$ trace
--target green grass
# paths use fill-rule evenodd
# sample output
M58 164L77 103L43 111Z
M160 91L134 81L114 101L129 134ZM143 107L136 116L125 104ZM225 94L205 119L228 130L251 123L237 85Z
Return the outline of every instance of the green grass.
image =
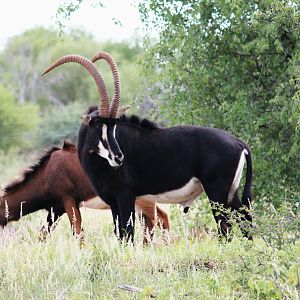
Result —
M293 243L285 244L282 249L272 248L259 237L250 242L236 235L230 243L220 243L216 237L213 223L209 222L207 230L196 230L190 226L191 222L188 215L183 215L176 210L171 221L173 226L171 234L167 237L157 230L153 244L146 246L142 245L142 226L137 226L136 244L132 245L121 245L114 236L110 214L93 211L83 211L86 245L81 249L78 242L71 234L67 218L63 217L55 230L45 243L38 242L38 232L46 216L43 212L33 214L9 226L0 246L0 299L146 299L152 297L159 299L297 299L297 289L300 251L299 245ZM133 293L117 287L125 284L143 288L141 293Z
M153 243L148 246L143 246L142 227L137 223L135 244L121 245L113 234L112 218L109 211L82 210L85 233L85 246L80 249L79 242L72 235L67 217L63 216L61 221L46 242L38 242L38 233L46 218L46 212L41 211L22 218L19 222L12 223L6 228L4 238L0 239L0 299L146 299L210 299L299 299L300 283L300 245L299 241L300 213L292 210L289 204L284 203L279 210L269 205L260 208L259 214L255 214L255 237L252 243L240 237L240 232L235 228L232 243L219 242L216 236L216 227L206 199L200 199L188 214L183 214L179 207L171 207L171 233L166 236L157 229ZM18 166L29 166L34 158L18 156L12 160L13 155L1 156L1 183L7 183L11 177L17 175ZM117 286L125 284L142 288L141 292L133 293L121 289Z

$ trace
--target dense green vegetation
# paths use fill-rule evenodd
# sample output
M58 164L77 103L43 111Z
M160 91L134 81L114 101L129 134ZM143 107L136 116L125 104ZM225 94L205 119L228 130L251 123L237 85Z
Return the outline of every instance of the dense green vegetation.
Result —
M12 146L20 146L29 145L29 142L22 138L24 133L28 133L30 131L35 128L39 121L38 111L38 107L34 104L26 103L18 105L13 95L6 89L0 84L0 128L1 144L1 148L5 150Z
M64 55L73 53L82 55L91 58L97 51L104 50L112 54L116 60L122 76L122 102L128 104L132 104L138 96L139 67L135 61L140 49L137 45L130 45L126 43L97 43L92 36L79 30L72 30L69 34L65 34L62 41L56 31L40 28L36 28L12 38L0 54L0 84L6 88L0 90L0 98L10 102L13 109L12 113L6 110L2 112L4 104L0 104L0 115L3 122L12 122L2 127L5 132L1 132L0 148L15 147L22 139L23 132L31 130L31 148L48 146L67 137L72 138L75 142L80 120L80 116L88 106L98 104L99 100L98 91L92 78L83 68L73 64L66 65L58 70L41 78L40 74L53 62ZM106 63L100 62L97 64L106 82L108 89L112 92L112 79L111 72ZM20 115L20 109L26 117L21 124L22 130L18 131L19 124L14 125L14 115ZM36 128L38 119L37 114L43 119ZM14 132L18 132L17 142Z
M169 120L170 124L187 123L219 127L227 130L247 142L254 153L255 179L254 189L257 201L270 201L279 205L282 198L287 197L292 203L299 201L300 185L300 72L299 66L300 58L300 1L281 1L277 0L259 1L197 1L180 1L176 0L166 1L144 0L140 7L144 22L148 24L148 29L161 28L158 41L154 43L146 40L147 50L143 60L146 73L153 87L153 95L159 99L158 110L160 117Z

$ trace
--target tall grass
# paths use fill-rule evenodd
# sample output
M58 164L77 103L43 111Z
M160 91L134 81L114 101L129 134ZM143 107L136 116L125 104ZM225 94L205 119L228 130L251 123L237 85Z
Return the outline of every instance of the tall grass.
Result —
M0 238L0 299L143 299L154 297L158 299L299 299L300 283L300 249L299 236L300 220L299 207L295 209L284 203L278 210L270 205L260 207L259 214L254 210L254 218L256 225L253 242L244 239L235 225L232 241L228 243L218 241L216 228L207 199L199 199L186 215L177 207L171 207L171 232L168 236L156 229L154 242L147 246L143 245L142 227L137 223L135 244L122 245L113 234L112 218L109 211L103 212L82 209L83 221L85 232L85 246L81 249L78 241L72 236L68 218L64 216L46 242L39 242L38 237L40 229L46 220L46 212L41 211L24 217L18 222L12 223L6 228L4 237ZM33 161L33 157L16 155L12 153L0 157L0 183L7 183L11 177L16 175L20 166L29 166ZM134 293L118 288L122 285L129 285L141 288L141 292Z
M160 299L297 299L299 286L298 276L300 251L299 244L291 242L283 245L280 249L271 246L259 236L252 243L236 234L230 243L219 242L215 232L215 228L209 214L202 217L208 218L206 228L190 226L194 213L193 209L190 216L179 213L177 209L172 209L172 233L168 236L157 230L153 243L148 246L142 246L142 227L138 225L135 245L121 245L114 236L110 213L83 210L86 245L82 249L72 235L67 218L63 217L55 230L44 244L38 241L38 232L46 217L45 213L41 212L30 215L11 225L6 229L5 236L0 245L0 299L145 299L153 297ZM125 284L139 287L143 291L136 293L126 291L117 287ZM199 204L206 210L205 202Z

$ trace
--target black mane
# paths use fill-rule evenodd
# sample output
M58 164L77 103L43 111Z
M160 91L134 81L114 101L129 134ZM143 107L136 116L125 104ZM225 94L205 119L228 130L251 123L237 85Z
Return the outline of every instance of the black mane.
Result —
M29 181L36 172L48 161L52 153L61 149L58 147L52 147L51 149L47 150L43 156L39 159L37 163L31 166L24 171L22 175L22 178L17 179L8 184L3 190L6 193L11 191L22 186Z
M123 115L119 118L119 122L126 123L134 125L143 129L149 129L151 130L156 129L161 127L156 123L145 118L141 118L135 115L127 116L128 115Z
M64 141L63 145L62 150L77 151L76 146L69 140L64 140Z
M160 125L156 123L145 118L141 118L135 115L128 116L123 114L123 115L119 117L118 122L123 123L125 123L133 125L143 129L149 129L151 130L156 129L161 127ZM96 106L90 106L87 111L87 112L85 113L90 114L99 108Z
M96 110L98 110L98 107L94 105L92 106L90 106L86 112L86 114L89 114Z

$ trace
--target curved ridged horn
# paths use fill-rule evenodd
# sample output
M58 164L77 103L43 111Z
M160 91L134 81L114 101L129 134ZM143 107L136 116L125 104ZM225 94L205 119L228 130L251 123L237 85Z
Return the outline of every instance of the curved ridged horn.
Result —
M52 70L57 67L65 63L72 62L78 63L79 64L86 68L88 71L92 76L97 85L100 96L100 100L99 115L102 117L108 118L109 116L109 102L107 90L105 84L105 83L100 72L94 64L88 59L82 56L78 55L66 55L56 61L41 74L44 75Z
M120 101L120 92L121 88L120 77L118 69L116 63L114 59L109 53L105 52L99 52L91 60L93 63L100 59L102 59L106 60L110 67L113 74L114 82L114 94L111 105L110 110L110 116L113 118L117 118L118 113L118 109Z

